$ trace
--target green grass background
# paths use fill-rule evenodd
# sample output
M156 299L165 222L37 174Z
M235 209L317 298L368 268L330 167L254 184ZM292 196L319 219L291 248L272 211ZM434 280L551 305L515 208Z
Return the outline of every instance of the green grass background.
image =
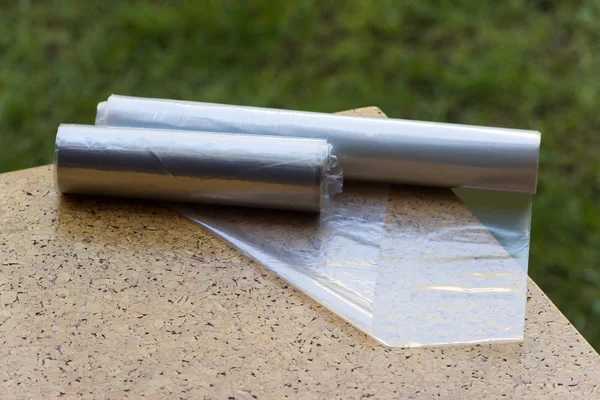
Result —
M472 0L444 1L353 0L341 2L317 0L279 1L224 1L0 0L0 172L51 163L56 126L62 122L93 123L96 104L112 93L332 112L367 105L378 105L391 117L541 130L543 134L539 186L534 202L530 274L583 334L596 348L600 349L600 96L600 1L509 0L500 2Z

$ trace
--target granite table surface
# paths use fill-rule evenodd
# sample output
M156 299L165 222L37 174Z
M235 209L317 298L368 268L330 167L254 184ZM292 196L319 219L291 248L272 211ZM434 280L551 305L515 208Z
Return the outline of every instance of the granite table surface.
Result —
M531 279L528 284L525 338L523 343L407 349L385 348L204 229L163 206L146 201L58 195L54 190L52 165L0 174L0 398L73 398L213 398L218 399L333 398L514 398L519 399L600 398L600 357ZM361 116L382 114L376 107L353 111Z

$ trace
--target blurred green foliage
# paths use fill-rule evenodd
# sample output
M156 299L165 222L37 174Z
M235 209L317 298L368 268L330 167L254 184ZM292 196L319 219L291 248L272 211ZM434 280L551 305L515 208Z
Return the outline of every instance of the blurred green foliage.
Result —
M112 93L332 112L367 105L379 105L390 117L533 129L544 133L538 192L534 202L530 274L592 344L600 347L600 311L600 48L600 1L507 0L499 3L474 0L444 1L353 0L339 3L314 0L280 1L166 1L74 0L52 1L0 0L0 172L51 163L56 126L62 122L93 123L96 104Z

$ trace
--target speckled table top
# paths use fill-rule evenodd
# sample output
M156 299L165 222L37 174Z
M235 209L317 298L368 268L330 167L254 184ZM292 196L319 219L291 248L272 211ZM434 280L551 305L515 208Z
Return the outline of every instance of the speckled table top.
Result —
M533 282L529 282L525 342L521 345L488 345L419 349L388 349L378 344L209 233L170 210L150 202L82 197L61 197L54 192L51 166L0 174L0 398L141 398L214 398L218 399L291 398L545 398L600 398L600 357Z

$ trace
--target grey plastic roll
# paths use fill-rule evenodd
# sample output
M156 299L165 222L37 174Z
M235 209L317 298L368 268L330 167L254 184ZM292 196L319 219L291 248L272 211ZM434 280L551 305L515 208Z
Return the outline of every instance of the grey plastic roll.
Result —
M342 177L335 157L331 153L331 145L322 139L291 138L268 136L104 127L80 125L61 125L57 132L55 152L55 176L58 190L63 193L104 195L198 203L206 203L317 212L326 207L330 196L341 191Z
M540 138L539 132L524 130L480 127L454 124L348 116L185 101L139 98L113 95L105 102L99 104L96 125L124 126L221 132L231 132L292 137L326 138L333 146L347 179L352 179L437 186L455 188L472 188L531 193L536 191Z

